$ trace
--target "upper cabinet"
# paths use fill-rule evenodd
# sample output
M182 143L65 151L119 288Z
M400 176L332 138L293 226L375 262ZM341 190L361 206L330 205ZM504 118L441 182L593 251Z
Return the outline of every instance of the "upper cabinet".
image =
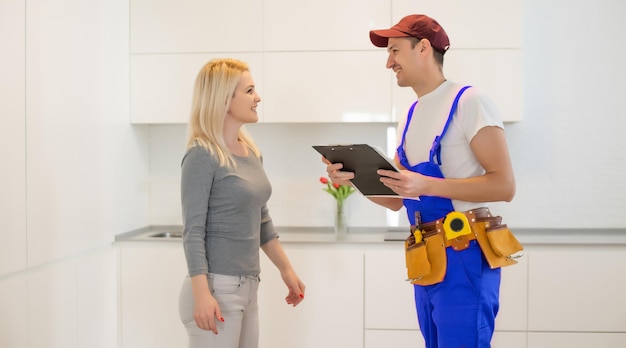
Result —
M249 0L209 1L181 0L163 0L159 1L145 0L130 0L130 18L131 54L158 54L187 53L192 54L218 52L262 52L263 39L262 35L263 23L263 1Z
M174 53L170 54L131 54L130 65L131 72L130 77L130 110L132 123L143 124L155 123L160 124L188 122L190 113L193 87L196 76L205 63L212 59L225 56L224 54L208 53L191 54L183 53ZM263 61L261 53L247 53L231 52L226 55L248 62L256 87L262 94L263 86Z
M444 70L448 79L472 85L488 93L501 110L505 121L521 121L523 94L521 41L522 31L521 0L501 4L494 0L481 0L468 3L461 1L365 0L323 0L307 3L297 3L287 0L209 2L162 0L158 4L145 0L131 0L131 123L184 123L188 121L194 79L200 68L211 58L232 57L248 62L262 101L259 108L260 122L395 122L402 116L416 97L411 89L398 87L392 72L385 68L387 53L385 49L374 47L369 40L369 30L389 27L408 13L426 13L440 21L451 38L452 48L446 55Z

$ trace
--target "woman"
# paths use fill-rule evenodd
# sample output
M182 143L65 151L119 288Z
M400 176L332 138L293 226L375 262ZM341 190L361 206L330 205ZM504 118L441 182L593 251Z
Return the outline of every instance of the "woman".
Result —
M184 231L183 243L189 274L182 286L179 301L180 315L189 335L189 347L249 348L258 346L258 313L257 294L260 270L259 247L279 270L288 290L287 303L296 307L303 299L305 287L293 269L280 244L266 205L271 193L271 186L262 166L261 154L243 128L244 124L258 122L256 108L261 99L255 89L253 80L246 63L232 59L217 59L209 62L201 69L195 81L186 154L182 162L181 189Z

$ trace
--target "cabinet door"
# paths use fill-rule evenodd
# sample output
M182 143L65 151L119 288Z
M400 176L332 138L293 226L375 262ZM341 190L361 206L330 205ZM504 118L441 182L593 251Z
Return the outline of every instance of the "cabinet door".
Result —
M413 285L406 281L407 277L403 244L394 242L391 249L366 251L365 257L365 329L392 329L419 330L414 300Z
M28 276L24 274L19 274L8 277L0 277L0 322L4 324L0 326L0 347L25 348L29 348L29 331L33 330L28 326L28 314L26 308L28 308Z
M146 347L157 348L182 347L187 345L187 334L178 316L178 297L180 288L186 273L186 268L183 250L180 243L160 242L150 243L125 243L120 245L121 318L122 348Z
M182 53L180 54L141 54L131 55L130 94L130 118L132 124L187 124L190 115L193 89L196 77L201 68L209 61L216 58L222 58L221 54L210 53L198 54ZM247 62L252 73L257 90L262 90L263 81L262 66L262 55L258 53L237 53L228 56Z
M277 270L266 256L262 256L262 270L259 294L260 318L260 348L288 347L309 348L358 348L363 346L363 252L356 250L340 250L338 245L317 245L300 246L287 243L284 247L295 270L306 286L305 299L295 308L286 304L284 299L288 292Z
M510 332L496 331L492 339L491 344L491 348L527 348L527 332ZM547 345L541 347L558 347L558 345ZM563 346L566 347L572 347L570 346Z
M512 331L516 332L523 331L527 331L528 321L528 272L529 256L527 251L526 255L518 260L518 264L502 268L501 272L502 276L500 290L500 307L496 319L496 331Z
M582 332L578 333L552 332L528 332L528 348L560 347L575 348L587 348L591 347L614 348L621 348L626 347L626 333L604 333Z
M264 74L266 78L261 95L264 99L262 106L264 115L263 122L311 123L336 122L391 122L391 77L388 70L384 69L386 58L386 50L369 52L357 51L271 52L264 53Z
M0 105L0 114L2 118L0 129L0 157L2 165L2 174L0 178L0 219L2 223L0 230L0 276L27 268L26 199L26 166L25 95L25 50L26 40L24 31L25 25L25 3L21 1L4 1L1 6L0 17L0 42L3 64L0 64L0 93L2 97Z
M529 266L528 307L529 331L626 332L626 299L623 295L623 291L626 287L626 280L623 276L626 272L626 254L622 248L583 246L582 247L548 248L532 251Z
M424 340L421 334L418 330L365 330L365 348L379 348L383 347L404 348L424 348L425 346Z

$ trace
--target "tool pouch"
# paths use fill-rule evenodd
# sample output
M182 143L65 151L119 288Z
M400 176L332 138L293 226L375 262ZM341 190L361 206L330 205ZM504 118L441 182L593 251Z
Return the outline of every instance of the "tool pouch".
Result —
M523 250L522 246L507 226L506 224L501 224L502 218L500 216L492 217L478 218L471 224L476 234L477 240L486 259L491 269L512 265L518 262L514 260L513 255Z
M445 242L442 234L436 234L429 236L424 236L422 241L417 242L413 234L406 239L405 244L406 262L408 279L412 284L425 285L431 285L441 282L445 276L447 265L447 260ZM416 233L421 234L418 230Z

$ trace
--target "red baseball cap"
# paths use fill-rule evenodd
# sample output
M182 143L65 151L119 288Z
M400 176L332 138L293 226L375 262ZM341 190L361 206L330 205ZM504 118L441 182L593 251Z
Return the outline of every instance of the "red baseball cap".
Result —
M420 39L428 39L434 49L443 54L447 51L450 45L449 38L444 30L437 21L423 14L417 14L413 15L409 15L403 18L395 25L389 29L373 30L370 31L370 39L373 44L378 47L387 47L388 43L388 38L413 37Z

